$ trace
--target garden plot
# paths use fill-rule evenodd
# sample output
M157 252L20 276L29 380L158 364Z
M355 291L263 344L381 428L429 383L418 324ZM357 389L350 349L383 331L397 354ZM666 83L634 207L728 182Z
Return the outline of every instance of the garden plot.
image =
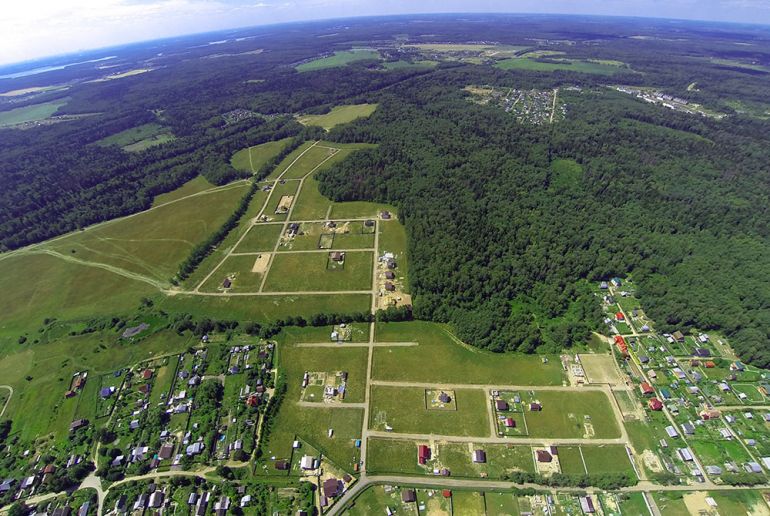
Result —
M303 378L303 389L301 393L301 400L307 402L314 402L331 404L338 403L342 403L346 396L348 372L344 371L338 371L334 372L306 372Z
M505 391L493 391L491 402L493 406L496 421L497 434L501 436L526 436L528 433L524 408L521 397L517 392Z

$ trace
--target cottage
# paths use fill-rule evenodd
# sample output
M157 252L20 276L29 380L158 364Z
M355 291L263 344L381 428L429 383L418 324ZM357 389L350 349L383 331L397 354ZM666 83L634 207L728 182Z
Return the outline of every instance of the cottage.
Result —
M683 431L685 435L694 435L695 431L695 428L691 423L687 422L681 425L682 431Z
M337 251L333 251L335 252L330 253L330 259L333 261L338 262L342 262L344 259L344 253Z
M484 450L474 450L472 454L472 459L474 463L486 463L486 454Z
M82 428L84 428L88 426L89 422L87 419L76 419L71 423L70 428L70 432L74 432Z
M149 508L158 508L162 506L164 499L164 495L162 491L156 490L150 495L149 502Z
M186 456L194 456L199 454L203 451L205 447L204 443L200 442L196 442L186 447Z
M544 463L548 463L552 462L553 458L552 454L549 451L545 450L537 450L536 453L537 462Z
M119 514L126 513L128 508L127 505L127 495L120 495L114 507L114 511Z
M152 378L153 374L153 371L150 369L145 369L142 373L141 375L144 380L148 380Z
M100 391L100 396L103 398L108 398L114 393L115 389L115 387L103 387Z
M711 361L706 361L704 364L705 367L708 368L714 368L716 367L715 362Z
M529 406L529 410L532 411L541 411L542 409L542 405L539 403L530 403Z
M721 417L721 413L719 410L711 409L705 409L700 412L700 417L704 420L708 420L717 419Z
M71 512L71 510L69 506L65 506L61 507L58 507L51 512L52 516L69 516Z
M343 486L342 482L338 479L334 478L329 478L323 482L323 491L324 495L328 498L334 498L341 494L343 490Z
M170 459L173 453L173 444L169 443L165 443L167 444L162 445L158 453L158 459L165 460Z
M393 271L387 270L389 271L385 271L384 276L386 279L391 280L395 279L395 274Z
M426 445L418 445L418 464L425 465L431 457L431 452L430 448Z
M389 211L381 211L380 214L380 218L384 220L389 220L391 219L391 215Z
M223 280L222 287L226 289L227 289L231 288L232 284L231 278L227 277Z
M710 351L706 348L698 347L699 348L695 348L694 353L697 356L703 358L710 357L711 355Z
M230 501L229 497L222 495L219 499L214 506L215 515L220 516L226 514L230 507Z
M648 356L644 355L639 355L639 360L642 364L646 364L649 363L650 360Z
M648 400L648 406L651 410L656 411L661 411L663 407L663 402L656 398L651 398L653 399Z
M685 337L682 332L677 330L678 331L673 332L671 336L675 341L681 343L685 341Z
M395 286L392 282L386 281L384 285L385 290L391 292L396 291Z
M762 473L762 469L760 465L756 462L751 461L753 462L748 462L746 465L745 470L750 473Z
M693 461L693 456L689 449L687 448L681 448L677 450L678 454L683 461L688 462Z
M497 411L508 411L509 409L509 404L504 400L496 400L495 403L495 407Z
M416 502L416 494L414 489L404 489L402 492L402 501L405 503L412 503Z
M666 432L670 438L677 438L679 435L676 429L672 426L668 426L665 428Z
M654 394L654 390L649 383L643 381L640 385L640 389L641 393L645 396L650 396Z
M586 514L590 514L595 513L595 508L591 496L580 496L579 498L582 512Z
M609 287L608 283L605 281L601 281L599 287L601 290L607 290Z
M621 312L617 312L615 315L615 317L616 321L620 322L624 322L625 321L625 317L623 313Z
M712 465L710 466L705 466L706 473L710 475L715 475L717 476L722 474L722 468Z
M504 426L508 428L514 428L516 427L516 423L514 419L509 417L504 420Z
M5 493L11 490L16 481L15 479L11 478L9 478L0 483L0 493Z
M318 466L318 459L312 456L306 455L301 458L300 466L302 470L315 470Z
M439 402L444 403L449 403L451 400L450 396L445 392L441 391L438 397Z

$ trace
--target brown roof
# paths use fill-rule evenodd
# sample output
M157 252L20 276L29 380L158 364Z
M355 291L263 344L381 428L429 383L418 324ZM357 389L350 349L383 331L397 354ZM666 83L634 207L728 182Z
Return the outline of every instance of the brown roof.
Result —
M537 456L537 461L540 462L551 462L552 460L552 456L548 451L544 450L537 450L536 454Z

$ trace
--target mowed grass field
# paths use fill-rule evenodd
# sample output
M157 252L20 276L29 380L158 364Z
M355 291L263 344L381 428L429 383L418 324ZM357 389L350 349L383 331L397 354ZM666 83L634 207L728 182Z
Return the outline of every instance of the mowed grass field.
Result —
M195 178L185 183L177 189L167 193L156 196L152 206L154 207L192 195L198 194L204 191L215 188L216 187L202 176L196 176Z
M508 70L516 69L548 72L558 70L562 70L601 75L612 75L619 72L631 70L620 66L609 64L586 61L569 60L565 59L558 62L544 62L533 59L520 57L502 60L497 62L496 66L501 69Z
M372 278L373 256L370 251L355 251L346 253L343 268L331 269L327 267L330 261L328 252L296 253L277 253L273 258L264 288L266 292L334 291L362 291L371 289Z
M371 309L371 294L279 295L253 297L247 296L220 297L216 296L200 296L179 294L174 296L158 296L156 303L160 309L173 314L191 314L197 317L208 317L213 319L268 322L292 316L300 316L308 319L315 314L324 313L343 313L364 312Z
M378 347L374 349L373 366L373 379L378 380L470 384L533 385L562 385L563 374L558 357L552 355L546 365L539 356L519 354L498 354L484 351L456 341L445 326L433 323L415 321L399 323L381 323L377 325L375 340L381 342L418 342L419 346L405 347Z
M291 140L291 138L284 138L284 139L267 142L240 150L233 155L231 159L231 165L237 170L248 172L256 172L269 160L280 153Z
M335 153L339 152L336 148L316 145L310 147L295 160L286 170L282 177L284 179L300 179L312 171L321 164L330 159Z
M46 119L56 113L60 107L66 105L69 99L60 99L54 101L17 108L5 111L0 111L0 127L10 126L27 122Z
M533 398L538 400L542 405L542 411L536 412L527 410L525 414L529 437L564 438L582 438L586 432L584 424L589 423L593 426L594 432L593 438L620 438L620 430L611 404L606 394L600 391L539 391L535 390Z
M281 224L255 224L248 232L236 249L237 252L263 252L267 251L272 252L281 234L283 227Z
M490 432L484 391L480 389L460 389L455 391L456 410L426 409L425 389L412 387L395 387L374 385L371 389L370 398L370 418L369 427L378 430L384 430L386 425L392 427L394 433L407 433L470 436L487 436Z
M300 72L307 72L327 68L340 67L356 61L364 60L379 59L380 55L377 51L365 49L353 49L348 51L337 51L331 56L321 58L306 62L296 66L295 69Z
M69 262L53 256L43 254L14 255L0 260L0 290L3 294L0 298L0 343L4 346L16 345L16 341L21 333L36 331L46 318L69 319L91 318L107 315L127 314L137 307L141 298L157 292L156 288L149 284L124 277L100 268Z
M335 106L330 112L322 115L303 115L298 117L297 120L304 125L319 126L328 130L338 125L351 122L359 118L364 118L369 116L377 109L377 104L365 104Z
M192 248L220 227L231 213L248 188L246 183L242 182L195 197L177 201L131 217L115 220L82 232L75 233L43 245L43 249L54 251L72 259L116 267L160 281L165 282L175 273L180 262L184 260ZM0 262L0 275L2 270L2 262Z

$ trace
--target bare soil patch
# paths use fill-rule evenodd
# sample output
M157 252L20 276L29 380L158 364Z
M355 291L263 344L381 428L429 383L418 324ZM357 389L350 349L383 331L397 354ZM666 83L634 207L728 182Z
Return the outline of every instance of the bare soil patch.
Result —
M271 254L269 253L265 253L258 255L251 270L252 273L259 273L263 274L267 272L267 270Z

